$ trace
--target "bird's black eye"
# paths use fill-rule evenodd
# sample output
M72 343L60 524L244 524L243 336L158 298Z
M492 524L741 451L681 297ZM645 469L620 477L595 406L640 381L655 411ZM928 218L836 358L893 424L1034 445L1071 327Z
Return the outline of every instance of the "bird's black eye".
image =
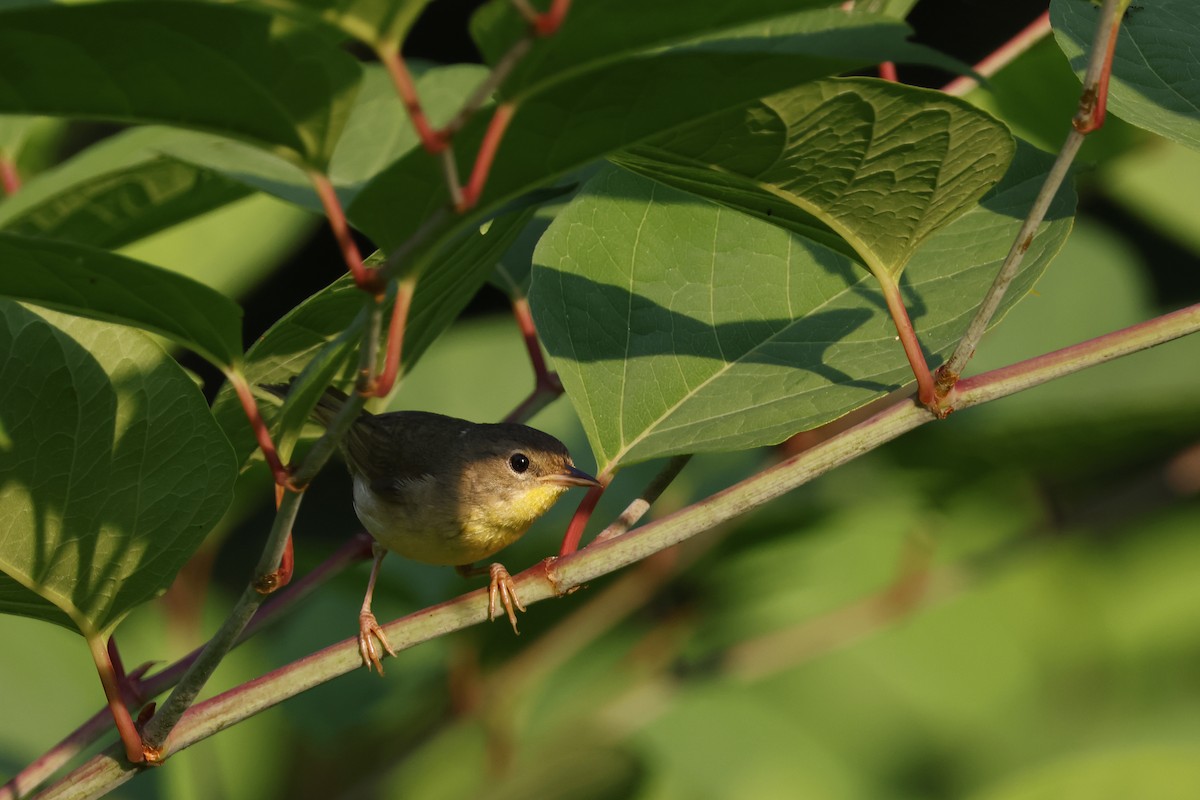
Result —
M510 468L515 472L519 474L526 472L530 466L530 462L528 457L522 453L516 453L510 456L509 462Z

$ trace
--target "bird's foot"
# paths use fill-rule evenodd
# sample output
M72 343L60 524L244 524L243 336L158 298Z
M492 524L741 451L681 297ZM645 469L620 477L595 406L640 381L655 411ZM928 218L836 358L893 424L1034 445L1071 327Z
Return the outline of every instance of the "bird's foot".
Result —
M490 577L488 615L489 621L494 621L496 614L497 598L499 600L515 633L519 635L516 613L517 609L523 612L526 610L518 598L515 585L511 576L503 565L498 563L492 563L489 568Z
M359 616L359 626L358 643L360 655L365 666L370 670L377 670L381 677L384 673L380 658L382 654L376 646L376 639L387 654L395 657L396 653L390 645L384 632L373 613L369 611L362 611Z

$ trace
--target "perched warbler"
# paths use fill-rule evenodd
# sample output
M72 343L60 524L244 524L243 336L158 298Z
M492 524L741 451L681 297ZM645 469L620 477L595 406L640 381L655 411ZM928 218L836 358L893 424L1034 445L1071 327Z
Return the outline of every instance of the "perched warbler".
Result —
M551 435L518 423L482 424L428 412L403 411L375 414L363 411L351 427L340 445L353 480L354 505L358 518L374 539L374 562L360 614L359 649L365 666L383 672L375 639L391 656L395 654L371 610L373 590L383 556L389 551L425 563L454 566L465 576L484 571L472 566L515 541L571 486L600 486L597 480L574 466L566 446ZM515 632L515 609L524 610L508 571L499 563L489 565L489 619L494 619L498 595ZM341 392L328 388L311 414L323 426L331 423L347 398ZM278 397L287 396L287 385L263 386Z

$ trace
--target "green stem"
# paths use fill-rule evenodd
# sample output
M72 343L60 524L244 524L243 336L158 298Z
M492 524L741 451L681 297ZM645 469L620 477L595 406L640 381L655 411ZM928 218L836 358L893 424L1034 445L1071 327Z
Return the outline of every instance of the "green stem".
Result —
M936 389L938 398L950 400L943 404L947 413L958 404L949 396L995 314L1058 190L1065 179L1088 130L1079 124L1080 118L1092 112L1098 102L1103 108L1101 77L1106 76L1105 65L1111 68L1111 54L1106 44L1115 36L1121 16L1117 11L1119 0L1105 0L1093 45L1076 119L1063 145L1005 259L992 285L951 357L939 371Z
M900 400L856 426L715 495L629 533L594 544L570 556L547 560L515 577L520 595L526 605L561 595L592 580L650 556L761 505L936 418L931 412L909 400ZM958 387L958 408L979 405L1105 361L1200 331L1199 304L1074 346L962 381ZM174 732L171 742L176 749L184 748L299 693L361 667L356 638L350 638L190 708ZM481 589L392 622L383 628L398 651L487 619L487 590ZM113 757L111 750L90 760L43 794L44 800L99 796L134 776L136 768Z
M280 561L304 494L290 491L285 492L274 519L273 525L255 570L253 579L245 589L231 613L185 673L168 698L146 725L143 740L148 760L159 761L165 757L164 744L184 713L192 704L220 662L233 647L265 598L257 587L259 578L274 572Z

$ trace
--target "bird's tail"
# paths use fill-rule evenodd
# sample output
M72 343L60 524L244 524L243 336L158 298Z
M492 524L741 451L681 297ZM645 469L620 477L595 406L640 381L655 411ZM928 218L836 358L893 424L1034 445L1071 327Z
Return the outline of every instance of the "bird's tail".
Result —
M332 387L327 387L310 414L314 420L325 426L329 426L340 411L348 398L346 394ZM286 398L291 388L291 382L284 384L259 384L260 388L281 399Z

